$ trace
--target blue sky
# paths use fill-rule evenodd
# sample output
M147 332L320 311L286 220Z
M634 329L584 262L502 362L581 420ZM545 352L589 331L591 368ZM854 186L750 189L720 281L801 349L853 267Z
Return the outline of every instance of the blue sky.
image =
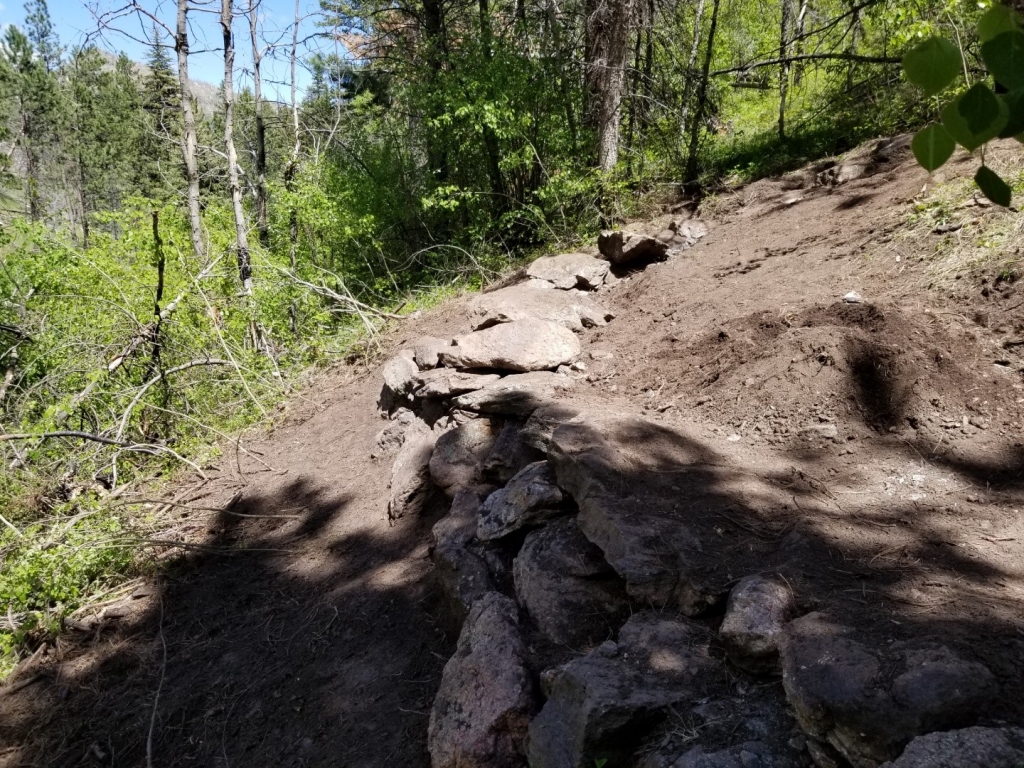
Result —
M114 12L128 4L125 0L48 0L50 15L62 45L68 47L81 44L90 37L101 47L114 52L126 52L133 60L144 61L149 53L143 40L150 36L151 24L134 16L124 16L111 23L121 31L106 30L97 38L97 17ZM269 42L280 42L285 46L275 54L268 54L263 61L264 93L269 98L289 99L289 72L288 57L294 13L294 0L261 0L259 21L262 37ZM190 72L192 79L218 84L223 80L223 53L217 49L222 43L219 15L220 2L216 0L198 0L189 15L192 30ZM316 15L319 10L319 0L299 0L300 16L300 55L315 48L334 49L331 40L309 40L303 47L301 40L317 32ZM236 69L250 69L252 60L247 19L235 19ZM170 28L174 27L176 7L174 0L140 0L140 4ZM22 0L0 0L0 27L9 24L23 25L25 14ZM235 78L238 88L251 83L251 77L243 71ZM300 90L309 82L309 74L299 66L298 79ZM248 7L249 0L234 0L236 10Z

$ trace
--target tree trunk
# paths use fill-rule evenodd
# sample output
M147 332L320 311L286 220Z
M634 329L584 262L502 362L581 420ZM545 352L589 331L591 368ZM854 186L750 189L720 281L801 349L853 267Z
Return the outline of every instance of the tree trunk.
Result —
M689 116L690 104L695 79L694 70L699 50L702 23L705 7L705 0L698 0L694 24L694 33L689 57L681 110L680 129L680 138L685 139L687 135L687 121Z
M223 88L225 109L224 120L224 137L228 166L229 185L235 221L238 270L244 294L250 294L252 289L251 263L247 239L247 233L238 174L237 156L233 139L234 96L233 85L234 63L234 52L232 30L232 15L231 0L222 0L221 13L221 22L223 34L225 71Z
M714 48L714 41L716 33L720 0L714 0L706 50L701 79L699 86L695 116L690 128L689 154L685 176L687 182L696 181L698 174L698 155L700 128L705 112L707 97L707 89Z
M269 248L269 229L267 219L267 199L266 176L267 169L266 138L263 108L261 67L262 57L258 42L257 19L259 0L253 0L250 5L249 18L253 63L254 99L256 156L255 161L255 201L259 242L265 248Z
M189 46L187 18L188 8L188 0L177 0L177 11L175 41L175 49L177 56L183 123L182 149L187 181L187 206L192 244L195 255L201 260L205 259L206 251L203 238L200 208L200 193L196 121L194 115L188 65Z
M491 126L484 125L482 133L493 202L498 211L504 211L507 207L507 196L500 167L500 146L498 138ZM481 44L485 60L489 63L493 60L492 40L493 36L490 14L489 0L478 0L478 6L480 26Z
M586 13L585 58L584 62L587 105L585 113L587 125L596 133L596 166L606 173L614 169L618 159L621 105L626 83L626 62L629 51L629 38L634 0L587 0Z
M796 23L795 36L797 40L795 53L799 56L803 54L803 37L805 30L806 18L809 5L809 0L802 0L802 2ZM793 83L794 87L799 85L802 79L804 64L801 60L795 64L793 71Z
M300 18L300 0L295 0L293 30L290 57L290 91L293 137L293 145L292 156L284 174L285 188L290 192L294 190L294 182L301 146L301 141L298 103L297 98L297 57L298 33ZM289 250L291 271L295 272L297 265L298 218L296 209L292 207L289 213Z
M781 0L780 45L780 60L779 92L780 98L778 124L778 135L780 140L785 140L785 114L790 68L790 63L788 59L790 0Z

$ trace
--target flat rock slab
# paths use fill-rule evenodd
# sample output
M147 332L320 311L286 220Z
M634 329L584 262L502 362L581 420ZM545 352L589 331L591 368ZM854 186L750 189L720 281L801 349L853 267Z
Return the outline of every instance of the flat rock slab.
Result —
M883 653L874 651L853 639L851 629L829 622L825 617L815 612L789 623L781 645L784 688L802 729L812 738L828 743L855 768L876 768L882 762L895 759L912 739L926 733L972 725L984 712L985 706L998 693L993 676L982 664L963 660L946 647L921 643L889 645Z
M457 371L445 368L437 368L421 372L414 377L413 392L416 397L426 399L443 399L474 391L501 379L500 374L480 374Z
M609 766L628 765L637 743L668 707L694 701L702 695L705 676L721 672L720 665L709 657L699 629L656 612L641 612L633 616L620 630L618 642L607 641L585 656L544 674L542 682L547 694L547 702L528 728L527 755L531 768L591 768L603 759Z
M453 498L458 490L479 484L482 480L482 467L493 446L501 426L500 422L489 419L482 418L470 420L443 435L437 440L429 462L429 472L433 481L449 498Z
M664 259L668 252L670 245L652 236L618 230L601 232L598 241L598 246L601 256L612 264L617 266L626 265L639 260L654 259Z
M557 484L573 496L580 509L578 524L588 539L602 549L608 562L626 582L630 597L660 607L673 607L692 617L705 611L722 600L724 586L704 556L701 544L685 521L685 510L703 502L709 483L700 470L702 455L696 444L677 433L641 419L623 415L591 417L558 426L551 439L548 456L556 470ZM682 486L669 483L688 483L697 488L681 508Z
M560 508L565 497L555 482L554 473L547 461L539 461L526 467L510 480L506 486L492 494L480 508L477 536L481 540L485 541L498 539L523 528L544 523L565 513Z
M445 366L468 369L492 369L525 372L551 370L563 364L570 364L578 358L581 352L580 343L572 331L560 324L546 320L534 319L525 319L498 325L455 338L453 346L442 353L441 359Z
M428 744L432 768L520 768L524 765L523 740L536 705L534 689L526 663L526 650L520 636L518 610L514 601L493 591L476 601L462 630L455 653L446 665L430 717L428 732Z
M787 583L781 579L768 576L755 575L742 579L732 590L729 596L725 616L719 631L719 636L730 660L740 668L755 674L781 674L781 662L779 656L779 647L786 623L791 619L795 608L794 596Z
M624 585L605 560L600 550L583 536L573 519L563 519L550 524L528 535L513 565L515 589L520 602L543 634L554 643L577 649L592 646L609 638L628 615L629 605Z
M529 265L527 272L529 277L549 282L556 288L563 290L577 289L588 290L595 290L603 284L610 267L609 262L584 253L569 253L547 257L541 257Z
M559 290L546 281L531 280L490 293L475 296L468 305L474 330L485 329L499 324L532 319L539 319L556 323L574 331L606 325L614 316L611 312L600 306L585 293L575 290Z
M1024 765L1024 728L990 728L974 727L959 730L929 734L915 738L907 747L899 758L892 762L884 764L881 768L1019 768Z
M569 389L573 383L572 378L551 372L544 371L507 376L477 391L456 397L452 402L456 408L472 411L523 417L528 417L537 409L550 403L557 392Z

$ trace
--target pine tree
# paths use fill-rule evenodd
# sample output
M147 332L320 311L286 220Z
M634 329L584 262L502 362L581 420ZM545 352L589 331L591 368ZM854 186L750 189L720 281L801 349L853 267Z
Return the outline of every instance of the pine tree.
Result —
M180 172L181 98L177 77L172 67L170 57L155 24L152 30L151 49L146 62L149 70L143 79L143 109L146 116L146 129L140 138L142 162L138 166L138 183L145 195L162 198L168 191L167 178Z
M54 31L47 5L46 0L29 0L25 3L27 36L44 64L47 72L55 72L59 65L62 53L58 37Z

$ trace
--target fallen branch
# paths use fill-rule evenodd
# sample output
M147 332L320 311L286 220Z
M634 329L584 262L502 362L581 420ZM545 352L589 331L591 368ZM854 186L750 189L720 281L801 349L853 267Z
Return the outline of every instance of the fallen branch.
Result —
M170 448L162 445L133 443L106 437L101 435L77 431L65 430L42 433L17 433L0 435L0 442L26 440L41 440L59 438L76 438L116 447L124 450L155 455L163 453L171 455L179 461L191 467L204 479L208 479L200 467L182 456Z
M342 295L324 285L311 283L284 269L278 268L284 275L298 284L311 290L318 295L349 306L354 308L353 312L357 313L361 310L387 319L404 320L407 316L390 313L377 309L356 299L350 295Z
M191 368L210 365L231 365L230 361L214 358L200 360L194 360L159 373L144 384L133 399L124 413L114 439L120 440L126 428L132 412L150 388L168 376Z
M717 76L748 71L754 69L791 63L799 61L818 60L836 60L863 63L886 64L894 65L902 63L900 58L871 56L845 53L813 53L811 54L802 54L749 63L745 65L718 70L711 72L708 76Z

